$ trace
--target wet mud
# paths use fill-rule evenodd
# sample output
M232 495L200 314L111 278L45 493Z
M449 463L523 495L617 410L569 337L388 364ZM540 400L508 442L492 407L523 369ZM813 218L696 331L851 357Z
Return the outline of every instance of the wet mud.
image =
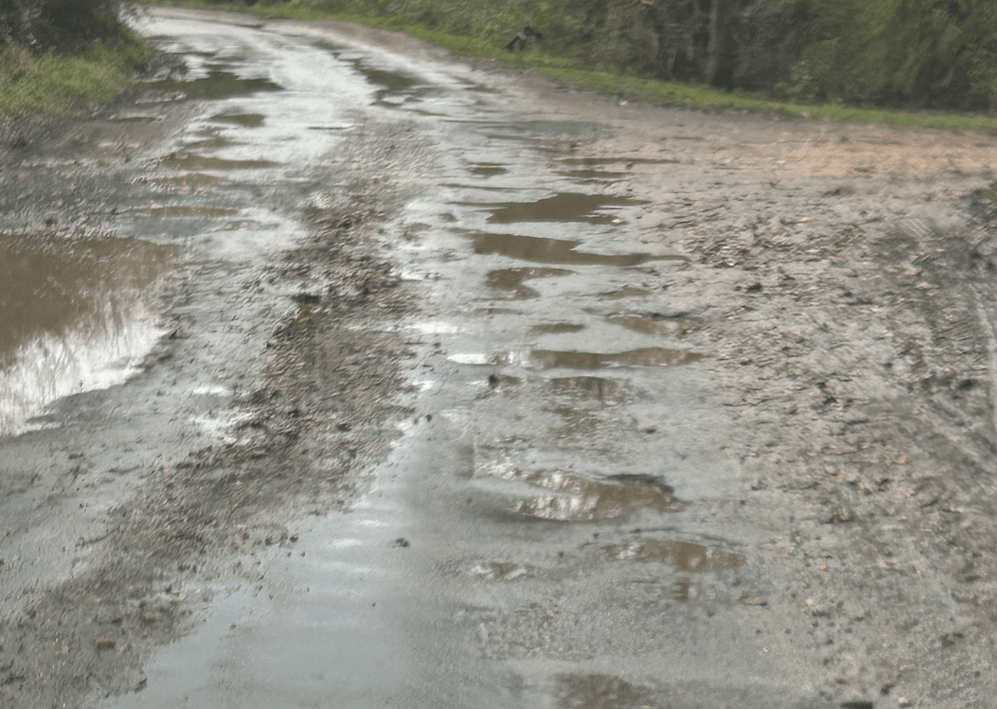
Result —
M994 476L997 220L990 184L997 138L852 126L737 112L663 109L581 93L367 28L321 22L191 23L185 11L161 40L189 56L151 69L157 82L97 116L52 126L0 125L0 244L32 238L26 263L79 272L38 286L46 312L19 318L48 324L10 338L11 362L45 360L24 344L92 328L113 335L120 322L159 327L121 384L58 398L21 435L0 437L0 705L22 707L309 706L366 709L373 705L509 707L819 709L989 707L997 688L992 668L997 501L985 482ZM529 190L522 201L481 202L490 188ZM125 292L149 311L135 318Z
M527 267L525 268L497 269L489 272L486 279L486 285L493 290L508 292L508 297L512 299L527 299L539 297L539 292L535 289L524 284L525 280L554 277L567 275L573 272L565 269Z

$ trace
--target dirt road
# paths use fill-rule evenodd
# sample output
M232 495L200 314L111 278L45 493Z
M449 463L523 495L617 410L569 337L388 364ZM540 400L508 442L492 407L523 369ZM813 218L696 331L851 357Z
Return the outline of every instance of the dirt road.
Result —
M731 707L992 707L995 656L997 305L992 177L997 137L849 126L736 112L661 109L575 91L482 62L461 61L406 37L335 23L264 22L218 14L156 9L138 25L164 53L138 92L71 125L6 123L0 153L0 294L8 305L0 336L0 707L550 707L584 709Z

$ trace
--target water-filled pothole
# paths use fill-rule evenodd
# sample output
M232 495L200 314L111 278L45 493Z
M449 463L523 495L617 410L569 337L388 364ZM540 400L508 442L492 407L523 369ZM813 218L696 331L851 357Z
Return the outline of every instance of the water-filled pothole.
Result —
M473 174L481 176L492 176L508 173L508 169L500 164L490 163L474 163L468 170Z
M534 298L539 295L538 291L524 284L523 280L568 275L573 272L567 269L547 268L533 268L523 268L501 269L490 271L487 276L486 283L489 288L510 292L510 298L519 300Z
M617 157L568 157L560 158L560 162L569 165L574 165L590 167L621 164L628 167L639 164L650 164L654 165L663 164L674 164L679 162L678 160L666 158L648 158L619 156Z
M593 195L577 193L561 193L532 202L510 202L473 205L490 209L489 222L504 224L522 222L583 222L593 224L609 224L620 223L620 219L604 209L647 204L646 200L608 195Z
M699 329L700 325L695 321L688 318L667 316L655 313L647 315L625 314L616 314L609 316L609 320L630 330L644 334L668 336L680 336Z
M46 404L61 397L122 382L136 371L136 364L152 347L162 332L156 327L156 309L151 299L155 283L172 269L176 248L132 239L103 238L68 240L43 234L28 236L0 235L0 435L22 432L28 418L38 415Z
M543 323L535 325L530 329L530 334L565 334L578 332L585 329L585 325L576 323L569 323L563 322L561 323Z
M684 506L672 496L673 490L651 476L637 475L619 475L600 480L562 471L526 471L519 469L508 456L500 456L483 461L475 467L476 477L495 477L539 488L545 492L535 494L517 494L509 509L523 516L554 521L598 521L618 518L639 509L648 509L660 512L679 512Z
M627 543L604 545L601 550L609 557L618 560L628 560L640 562L655 562L666 563L688 572L703 572L734 569L743 565L746 559L740 554L691 542L667 540L644 540Z
M533 364L542 368L595 369L624 366L677 366L697 361L702 358L702 355L688 350L650 347L614 353L600 353L577 351L533 350L530 354L530 359Z
M188 153L173 153L162 160L162 164L167 167L197 171L198 170L225 170L258 169L276 166L278 163L267 160L233 160Z
M655 700L652 692L646 688L634 685L617 676L596 674L587 675L565 675L560 677L558 683L558 709L639 709L664 706Z
M375 93L375 103L391 105L386 99L390 96L401 96L406 102L419 100L424 95L430 92L432 88L426 85L418 78L405 72L379 69L369 65L358 59L350 61L354 68L365 77L368 82L380 87Z
M626 177L628 173L624 172L602 170L598 169L575 169L562 172L566 177L579 180L600 181L614 182Z
M264 114L252 113L234 113L227 112L217 114L211 117L211 120L227 123L231 123L245 127L258 127L263 125L265 118Z
M474 565L469 571L470 575L490 581L510 581L535 575L536 571L534 566L510 562L488 562Z
M204 173L192 172L187 174L167 177L159 177L151 178L147 180L149 184L158 186L175 188L181 191L189 191L193 189L201 188L227 181L222 177Z
M626 395L619 383L607 378L590 376L578 376L576 377L563 377L551 379L546 383L546 387L551 394L562 396L569 396L575 398L590 398L598 401L605 405L613 405L624 403L627 399Z
M187 141L182 144L183 149L189 151L207 149L216 149L236 145L237 143L228 138L223 136L216 135L214 136L192 141Z
M559 404L549 410L562 419L562 424L551 429L551 433L558 439L569 438L588 437L596 434L602 423L592 410L585 408L571 405Z
M575 240L565 240L509 234L500 234L485 232L476 232L469 235L473 242L475 252L481 254L497 254L520 260L549 264L570 265L603 265L624 267L637 265L656 260L674 260L682 257L663 255L658 256L644 253L616 254L598 254L587 252L575 251L582 242Z
M187 206L179 205L177 206L166 206L154 207L150 210L152 215L158 217L193 217L216 218L234 215L238 213L238 209L197 206Z
M268 79L262 78L243 78L232 72L226 71L212 71L207 76L189 80L168 79L144 84L147 88L162 91L179 91L184 93L188 99L196 100L213 99L222 99L238 96L250 95L255 93L267 91L281 91L282 87Z
M625 286L621 288L613 291L598 294L600 298L609 299L622 299L634 297L643 297L651 295L651 291L645 288L633 286Z

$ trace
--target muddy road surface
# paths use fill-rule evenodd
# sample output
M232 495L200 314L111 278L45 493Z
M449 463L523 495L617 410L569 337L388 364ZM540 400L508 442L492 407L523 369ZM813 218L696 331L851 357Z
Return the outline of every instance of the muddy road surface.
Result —
M591 95L445 53L404 37L336 23L265 22L212 13L155 9L136 23L162 53L132 95L71 122L7 121L0 157L0 703L2 708L531 707L557 709L993 707L997 610L997 413L997 197L991 190L997 136L835 125L798 118L657 108Z

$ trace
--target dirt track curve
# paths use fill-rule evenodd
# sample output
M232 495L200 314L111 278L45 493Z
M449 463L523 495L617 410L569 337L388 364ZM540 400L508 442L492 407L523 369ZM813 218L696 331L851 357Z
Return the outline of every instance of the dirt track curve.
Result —
M162 53L139 90L76 121L7 121L0 133L0 707L543 707L570 709L993 707L997 611L997 407L997 197L990 191L997 136L842 125L741 112L667 109L587 94L481 62L458 59L406 37L332 22L300 23L160 8L137 22Z

